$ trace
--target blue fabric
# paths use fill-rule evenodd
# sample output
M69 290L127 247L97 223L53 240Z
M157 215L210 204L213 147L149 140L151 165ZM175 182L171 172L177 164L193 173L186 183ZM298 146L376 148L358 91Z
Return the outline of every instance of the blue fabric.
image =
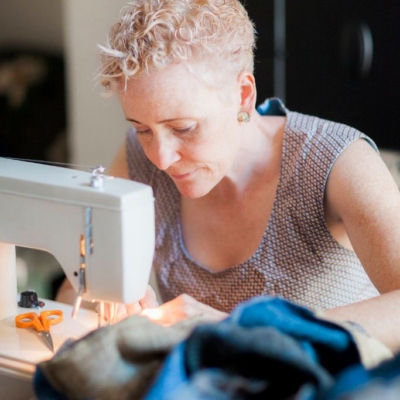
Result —
M34 392L38 400L68 400L68 398L54 388L50 383L42 372L40 368L36 368L33 379ZM91 399L86 399L89 400Z
M394 359L387 361L372 369L366 370L360 365L351 367L343 371L338 377L334 386L327 391L319 393L315 400L364 400L375 399L379 400L386 399L400 399L400 353Z
M145 398L147 400L152 400L171 399L174 392L187 382L187 376L184 364L184 348L185 344L182 343L175 347L168 357L154 385Z
M268 98L261 104L257 107L257 111L262 115L277 116L285 116L287 115L287 111L281 100L278 98Z
M319 352L318 357L324 356L324 350L335 353L328 356L335 358L329 361L329 367L334 369L334 359L340 363L339 367L343 369L343 364L344 360L337 360L341 358L341 352L344 352L348 357L349 364L360 361L355 342L350 333L334 323L317 318L311 310L300 306L278 297L258 297L238 306L232 313L228 320L240 326L246 327L265 326L273 326L280 331L300 341L306 347L310 357L315 350ZM317 353L313 356L317 357Z
M360 365L360 357L355 343L349 332L337 325L317 318L310 310L277 297L259 297L238 306L227 319L219 323L199 326L186 341L172 352L164 366L158 379L145 400L194 399L245 399L272 398L276 400L297 394L296 400L312 400L317 392L326 392L333 386L336 375L343 370L351 366ZM200 382L217 385L211 389ZM280 384L285 378L285 385ZM199 373L203 374L199 381Z

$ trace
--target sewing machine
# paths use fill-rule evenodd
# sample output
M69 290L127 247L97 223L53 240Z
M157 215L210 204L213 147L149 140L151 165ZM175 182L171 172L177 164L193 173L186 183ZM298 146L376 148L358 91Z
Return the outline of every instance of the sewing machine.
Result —
M68 338L78 338L99 326L98 314L93 311L80 308L81 300L114 303L131 303L143 297L149 280L154 250L154 200L151 187L135 182L103 175L103 169L96 169L90 172L0 158L0 399L14 400L28 400L31 389L31 379L37 363L53 355L34 334L27 329L16 329L14 319L17 314L33 310L18 307L15 245L48 251L56 257L78 295L73 306L44 299L45 305L43 309L63 309L65 321L53 327L51 331L56 349Z

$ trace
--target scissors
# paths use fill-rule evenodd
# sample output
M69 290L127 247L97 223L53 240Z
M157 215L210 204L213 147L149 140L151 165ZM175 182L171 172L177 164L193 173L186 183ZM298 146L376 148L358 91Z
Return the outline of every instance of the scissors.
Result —
M42 336L46 344L53 353L54 351L54 347L52 338L50 332L50 326L57 324L63 321L63 312L60 310L46 310L48 311L43 311L39 314L32 312L21 314L16 316L15 319L16 326L19 328L33 328L37 330Z

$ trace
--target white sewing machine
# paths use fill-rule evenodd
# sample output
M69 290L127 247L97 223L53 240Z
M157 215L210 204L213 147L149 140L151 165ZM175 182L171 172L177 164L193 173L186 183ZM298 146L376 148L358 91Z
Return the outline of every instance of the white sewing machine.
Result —
M31 379L37 363L54 355L31 330L15 328L15 315L35 310L18 307L15 250L15 245L48 251L56 257L77 293L75 307L47 300L43 309L63 309L65 321L52 327L51 331L56 351L67 338L77 338L98 327L98 315L93 311L79 308L81 299L92 301L130 303L143 297L149 280L154 252L154 200L151 187L132 181L104 176L98 170L92 173L45 165L0 158L0 399L29 400L31 391Z

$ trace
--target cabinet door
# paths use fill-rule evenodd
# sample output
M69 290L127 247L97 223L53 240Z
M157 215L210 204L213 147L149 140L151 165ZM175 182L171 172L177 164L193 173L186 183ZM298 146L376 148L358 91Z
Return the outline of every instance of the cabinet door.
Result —
M308 0L286 0L287 43L286 104L290 109L319 116L351 125L372 137L381 148L400 149L400 65L400 2L393 0L338 0L334 1Z
M255 68L254 72L257 86L257 104L261 103L268 97L273 96L273 63L274 59L273 38L273 0L242 0L243 3L250 17L254 24L257 35L255 55Z

